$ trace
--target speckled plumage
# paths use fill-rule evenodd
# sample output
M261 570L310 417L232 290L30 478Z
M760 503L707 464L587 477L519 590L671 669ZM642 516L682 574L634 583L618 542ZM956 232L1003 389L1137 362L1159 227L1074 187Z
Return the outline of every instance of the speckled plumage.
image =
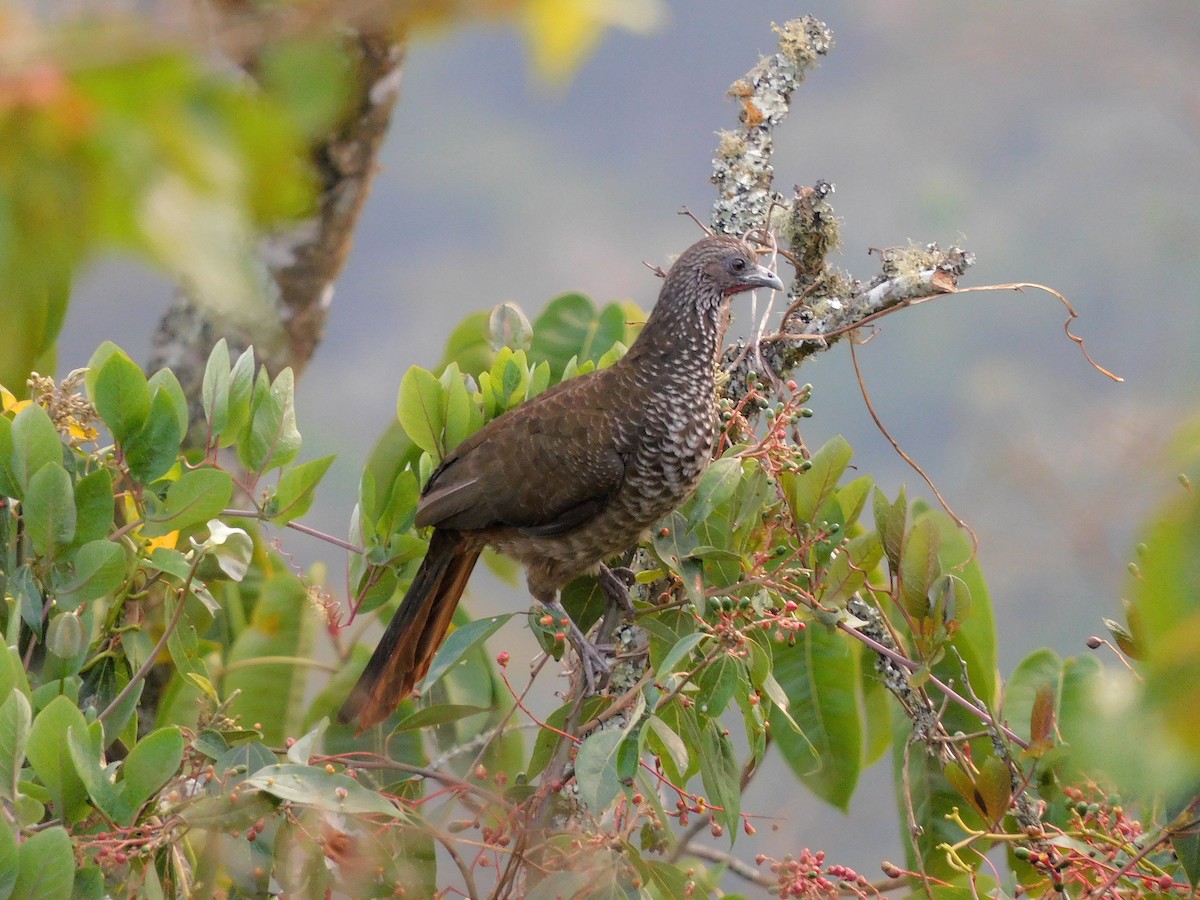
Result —
M552 605L561 586L636 542L646 529L689 497L708 462L714 435L716 358L729 299L736 293L762 286L782 287L775 275L755 264L752 250L733 238L707 237L686 250L669 270L654 310L628 354L611 367L559 384L488 424L453 450L429 478L418 508L416 524L435 527L430 552L340 716L344 722L357 717L364 727L387 716L426 672L479 552L489 545L524 564L530 593L541 603Z

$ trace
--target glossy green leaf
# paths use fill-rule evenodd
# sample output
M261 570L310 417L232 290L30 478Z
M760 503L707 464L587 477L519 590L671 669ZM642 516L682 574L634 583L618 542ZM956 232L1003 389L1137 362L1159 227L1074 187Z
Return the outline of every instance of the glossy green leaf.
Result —
M732 842L738 831L741 793L740 770L731 741L722 731L717 721L710 721L701 728L700 766L701 778L716 818L724 827Z
M32 711L27 697L18 690L12 690L0 706L0 800L10 803L14 801L18 793L19 776L25 760L26 748L32 723Z
M440 381L444 406L443 412L444 428L444 445L447 452L451 450L464 440L472 431L472 413L475 405L465 383L457 364L451 362L442 374Z
M282 525L307 513L315 497L315 489L335 458L334 454L297 465L284 472L268 508L268 514L271 522L276 525Z
M575 764L575 775L579 790L580 799L585 803L593 816L600 817L622 790L617 768L618 751L625 738L624 732L616 727L603 730L597 730L588 735L578 749Z
M231 365L228 347L225 338L220 338L211 352L207 361L202 383L201 395L202 407L211 434L218 437L229 422L229 396Z
M142 430L150 413L152 392L142 369L123 351L117 349L109 353L97 371L92 399L99 414L117 442L123 446Z
M60 606L66 609L73 609L79 605L113 593L124 583L126 575L126 555L121 544L102 539L90 541L73 552L69 559L71 574L60 583L56 583L57 598Z
M509 613L490 617L477 619L453 630L440 647L423 681L423 691L427 691L441 679L451 668L462 661L465 656L485 641L507 621L518 613Z
M294 377L291 368L284 368L271 383L264 367L256 378L250 404L250 420L238 444L239 459L252 472L261 473L286 464L295 458L301 447L301 437L296 425L294 402Z
M221 695L230 696L236 689L241 692L231 705L232 713L242 716L242 721L260 726L266 742L282 744L286 737L299 733L305 709L303 700L309 669L288 660L307 657L312 651L317 629L317 615L310 602L303 583L291 573L279 572L264 583L249 626L235 640L228 654L228 669L223 680ZM264 657L281 658L286 661L255 662Z
M455 704L438 704L417 710L401 719L393 729L393 733L422 729L453 722L475 715L492 711L489 707Z
M63 827L56 825L30 835L18 849L19 869L11 896L22 898L36 898L40 900L70 900L74 883L75 871L74 852L70 836Z
M135 810L139 808L164 786L177 772L183 757L184 739L179 729L173 726L158 729L141 738L130 752L121 769L124 798L129 807Z
M716 460L708 466L701 478L696 490L687 521L688 528L691 529L711 515L715 508L727 502L737 489L743 473L742 460L733 456Z
M114 517L114 502L112 476L108 469L102 467L77 480L74 487L74 498L77 520L74 541L79 544L106 538L113 529Z
M114 781L115 770L119 767L117 763L105 765L102 758L102 727L96 723L94 732L91 728L74 725L69 728L66 737L66 743L71 761L82 782L93 805L109 819L127 826L132 820L132 812L122 796L122 790Z
M525 772L527 780L531 780L541 773L549 763L561 740L560 732L566 728L567 718L574 707L574 701L561 706L549 714L543 722L547 727L539 729ZM611 698L599 697L589 697L584 702L579 715L580 722L586 722L593 718L611 703Z
M134 434L122 441L126 462L133 477L146 485L165 475L174 464L178 456L185 431L180 422L174 402L167 391L160 388L154 391L143 426Z
M397 408L398 418L406 434L417 446L437 459L444 455L443 436L445 424L443 389L438 379L430 372L417 366L411 366L401 380Z
M892 572L899 572L901 553L904 545L907 528L908 505L905 489L902 485L895 503L890 503L882 491L876 488L873 493L873 515L876 527Z
M338 814L377 814L400 819L404 815L399 807L345 774L327 771L322 767L288 764L277 764L263 768L246 779L242 784L244 788L253 788L280 799Z
M796 521L806 523L815 521L818 513L837 490L838 483L852 456L854 450L842 436L834 436L810 457L812 465L805 473L783 473L780 478Z
M54 557L59 548L71 542L75 535L77 518L73 490L70 477L61 464L52 463L43 466L30 478L22 506L22 513L27 533L35 551L40 555Z
M180 434L186 434L189 426L189 406L187 398L175 374L169 369L163 368L154 373L148 380L148 385L152 391L161 391L166 397L175 413L177 426Z
M218 516L229 504L233 491L233 479L229 472L219 469L203 467L195 469L185 469L177 480L168 488L165 503L154 515L149 514L142 532L148 536L164 535L175 530L182 530L198 525Z
M41 783L48 789L55 814L72 821L86 800L86 791L70 757L67 738L69 729L76 728L81 734L87 730L83 715L69 697L61 695L56 697L37 714L33 721L27 744L26 754Z
M749 687L745 662L726 653L722 653L698 673L695 680L701 691L697 702L701 713L715 718L721 714L739 689L744 693Z
M0 900L7 900L12 896L12 892L17 880L19 871L19 863L18 846L15 839L14 831L6 822L5 827L0 828Z
M12 471L13 448L12 437L12 422L6 415L0 415L0 496L9 497L14 497L22 493L19 489Z
M909 615L915 619L927 618L931 613L928 595L934 581L941 572L941 565L938 555L940 536L936 524L927 517L914 522L906 537L900 562L900 592L901 600Z
M229 379L228 421L221 433L220 446L225 447L231 445L243 435L251 419L251 400L254 392L255 378L255 363L253 347L250 346L240 354L231 369Z
M31 404L16 414L11 425L11 453L10 468L19 499L23 497L32 476L44 466L51 463L61 464L63 457L63 449L58 433L45 410L36 404Z
M785 760L794 773L819 797L845 812L861 772L864 734L858 701L859 687L859 665L849 639L838 631L815 623L797 636L795 647L773 645L773 675L788 697L790 712L801 732L791 730L774 710L771 714L772 734Z

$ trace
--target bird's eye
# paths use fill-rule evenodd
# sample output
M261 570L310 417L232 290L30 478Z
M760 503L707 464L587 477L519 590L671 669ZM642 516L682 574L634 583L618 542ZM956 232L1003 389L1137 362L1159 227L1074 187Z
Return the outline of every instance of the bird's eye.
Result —
M743 257L735 257L729 262L728 266L729 270L734 273L742 273L747 267L748 263Z

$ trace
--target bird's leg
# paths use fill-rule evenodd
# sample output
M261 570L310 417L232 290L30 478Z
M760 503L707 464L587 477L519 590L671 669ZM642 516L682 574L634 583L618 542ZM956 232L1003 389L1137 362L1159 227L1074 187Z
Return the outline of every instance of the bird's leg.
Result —
M568 636L580 658L585 682L589 693L598 693L607 682L611 669L610 662L597 646L586 637L562 606L555 594L548 600L537 598L540 603L553 615L566 624Z
M619 607L626 615L632 617L635 609L630 598L629 589L635 581L635 574L632 569L625 567L610 568L601 562L597 576L597 581L607 600L606 619L611 610Z

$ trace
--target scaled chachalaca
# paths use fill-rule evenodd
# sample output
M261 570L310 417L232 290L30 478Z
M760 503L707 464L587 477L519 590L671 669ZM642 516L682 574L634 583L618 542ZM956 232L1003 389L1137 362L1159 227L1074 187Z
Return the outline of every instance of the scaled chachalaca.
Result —
M649 527L689 497L710 458L715 428L715 368L730 297L760 287L783 288L778 276L757 264L754 251L738 239L706 237L686 250L668 271L656 305L629 352L613 366L563 382L490 422L446 455L423 489L415 524L433 527L428 553L363 673L340 712L338 720L367 727L389 716L429 669L480 552L487 545L523 563L530 594L550 611L570 623L569 631L590 685L607 675L607 663L558 604L557 590L581 573L600 570L609 589L615 580L602 561L634 544Z

